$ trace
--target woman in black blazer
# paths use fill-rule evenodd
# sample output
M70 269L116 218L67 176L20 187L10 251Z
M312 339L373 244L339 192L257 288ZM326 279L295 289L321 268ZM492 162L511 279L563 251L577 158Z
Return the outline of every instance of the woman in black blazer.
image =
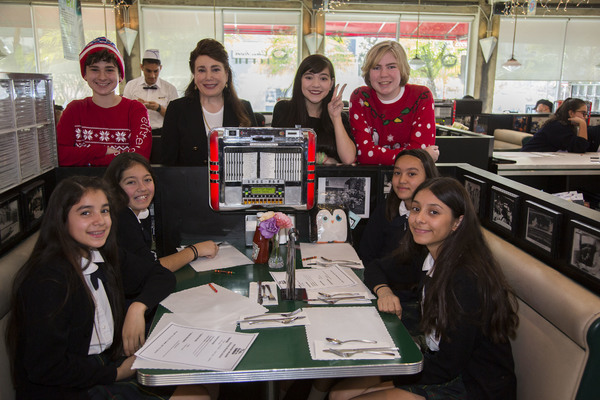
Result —
M228 55L222 44L213 39L202 39L190 55L189 65L194 77L186 89L184 97L171 102L165 116L162 138L162 156L164 165L207 165L208 155L207 132L216 127L258 126L250 102L239 99L233 86L232 73L228 60Z

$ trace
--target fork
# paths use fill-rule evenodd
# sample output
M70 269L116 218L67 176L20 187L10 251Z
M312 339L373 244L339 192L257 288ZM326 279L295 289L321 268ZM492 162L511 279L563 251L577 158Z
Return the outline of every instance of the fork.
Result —
M353 293L337 293L331 294L323 292L318 292L318 293L320 297L331 298L342 296L344 297L347 296L353 296L358 295L360 294L355 292Z
M369 350L345 350L329 349L325 349L322 351L331 353L336 355L340 357L348 358L352 356L360 353L361 354L366 353L371 354L375 354L391 356L395 356L395 353L387 351Z
M269 284L263 284L263 293L265 293L265 287L268 292L268 298L270 301L274 301L276 300L272 292L271 288Z
M349 296L345 297L340 297L324 298L308 299L304 301L320 301L324 302L328 304L334 304L338 302L338 301L354 299L363 299L364 301L365 297L363 296Z
M267 313L255 315L243 318L245 319L243 320L249 320L259 318L265 316L279 315L280 316L284 318L289 317L291 317L297 314L302 311L302 307L297 309L291 312L282 313L268 314Z
M361 263L360 262L352 260L334 260L326 258L327 257L320 256L320 258L327 262L332 263L343 263L352 264L356 265Z
M306 317L304 316L292 316L294 317L282 318L258 319L259 320L242 321L244 322L248 322L248 324L252 324L268 322L278 322L282 324L289 324L299 319L302 319Z

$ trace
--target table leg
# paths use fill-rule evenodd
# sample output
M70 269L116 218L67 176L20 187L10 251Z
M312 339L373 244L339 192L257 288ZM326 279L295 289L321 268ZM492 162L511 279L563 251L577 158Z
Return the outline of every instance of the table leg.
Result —
M265 396L265 400L278 400L279 398L279 381L266 381L265 384L265 390L266 394Z

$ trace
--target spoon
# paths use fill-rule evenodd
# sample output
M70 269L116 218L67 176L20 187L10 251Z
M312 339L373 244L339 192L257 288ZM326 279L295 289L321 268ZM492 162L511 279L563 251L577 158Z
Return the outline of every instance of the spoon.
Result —
M266 316L269 317L275 315L283 317L291 317L297 314L302 311L302 307L297 309L291 312L281 313L270 313L272 314L267 313L245 317L244 320L254 319Z
M360 263L358 261L348 260L334 260L326 258L327 257L320 256L325 262L334 263L340 263L355 264L355 265Z
M329 298L337 297L341 296L343 297L348 296L352 296L359 295L359 293L337 293L331 294L323 292L318 292L319 296Z
M282 318L278 318L262 319L246 321L243 322L248 322L248 324L254 324L268 322L278 322L282 324L289 324L299 319L301 319L306 318L303 316L292 316L294 317Z
M331 343L339 345L350 342L372 343L376 343L378 342L374 340L362 339L358 339L342 340L334 338L327 337L326 340Z
M365 353L370 354L374 354L391 356L395 356L395 353L391 352L372 350L358 350L348 351L332 349L325 349L322 351L331 353L337 355L337 356L347 358L352 356L356 354L363 354Z
M365 300L365 296L349 296L345 297L337 297L325 298L321 297L314 299L309 299L303 300L308 302L313 301L320 301L329 304L334 304L340 301L345 300L357 299L361 299Z

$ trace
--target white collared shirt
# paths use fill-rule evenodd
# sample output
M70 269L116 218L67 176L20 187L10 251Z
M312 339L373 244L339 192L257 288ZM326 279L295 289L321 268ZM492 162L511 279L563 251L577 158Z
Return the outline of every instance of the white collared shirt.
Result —
M408 210L404 201L402 200L399 206L399 215L401 216L405 216L408 218L410 214L410 210Z
M436 332L434 329L432 332L426 335L425 339L429 350L434 351L439 351L440 338L436 338ZM434 265L435 261L430 253L423 262L422 271L426 272L426 276L432 277L434 272ZM423 287L422 293L422 297L424 301L425 295L425 287ZM423 300L420 307L423 307Z
M143 89L147 85L143 76L130 80L125 87L123 93L123 97L134 100L141 99L145 101L154 101L161 105L161 107L166 108L170 101L177 99L179 96L175 87L171 84L159 78L158 78L156 83L157 89ZM162 128L163 124L164 118L158 111L148 109L150 124L152 129Z
M81 264L85 280L92 294L95 306L94 327L89 347L88 354L99 354L112 345L114 333L114 322L111 307L102 281L98 279L98 289L95 289L91 281L90 275L98 269L96 262L105 262L98 251L92 251L92 261L87 268L85 268L89 261L85 258L81 258Z

